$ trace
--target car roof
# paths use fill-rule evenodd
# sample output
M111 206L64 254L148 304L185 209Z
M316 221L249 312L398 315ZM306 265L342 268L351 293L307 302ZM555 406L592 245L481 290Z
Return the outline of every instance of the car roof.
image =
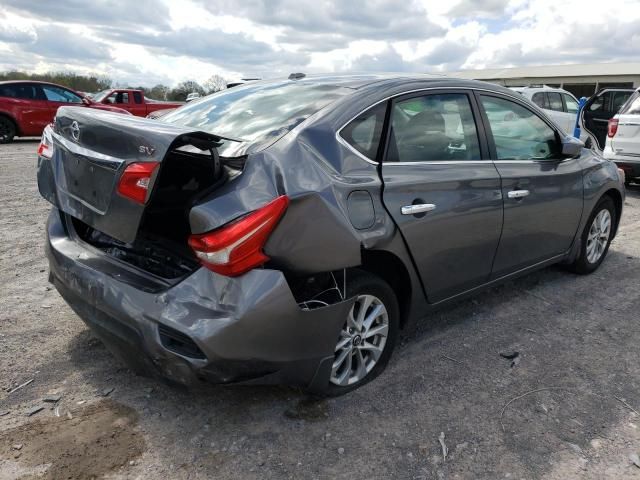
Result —
M63 88L69 90L76 91L71 88L63 85L57 84L50 82L25 79L23 80L12 80L0 81L0 85L22 84L27 83L43 85L49 85Z
M347 74L307 75L301 78L289 80L281 78L276 78L251 82L244 85L267 85L289 81L304 84L333 85L358 90L373 86L380 87L389 87L420 84L426 87L431 86L458 88L477 88L494 90L497 92L514 93L504 87L487 82L450 77L441 74L391 73L353 73ZM234 88L244 88L242 85Z

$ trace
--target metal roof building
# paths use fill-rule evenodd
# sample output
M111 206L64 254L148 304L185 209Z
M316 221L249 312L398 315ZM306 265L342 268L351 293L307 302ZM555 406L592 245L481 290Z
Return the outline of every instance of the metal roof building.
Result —
M610 87L628 88L635 87L640 87L640 63L635 62L622 63L584 64L531 66L510 68L475 70L467 70L448 73L449 76L461 78L482 80L507 86L522 86L542 84L563 88L571 92L577 97L590 96L601 88Z

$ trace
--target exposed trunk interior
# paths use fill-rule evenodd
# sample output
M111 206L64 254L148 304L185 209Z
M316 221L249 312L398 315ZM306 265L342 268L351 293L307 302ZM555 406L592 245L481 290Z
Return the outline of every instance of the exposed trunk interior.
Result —
M199 267L199 263L187 243L190 234L189 211L202 198L225 183L228 177L226 170L220 166L216 151L206 152L186 146L168 153L163 161L135 240L130 245L94 229L73 217L73 226L81 239L108 254L154 275L167 279L175 279L189 274Z

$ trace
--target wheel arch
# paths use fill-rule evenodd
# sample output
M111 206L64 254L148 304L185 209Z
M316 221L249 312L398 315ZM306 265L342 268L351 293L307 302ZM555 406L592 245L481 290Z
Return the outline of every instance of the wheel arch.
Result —
M617 189L613 188L608 190L603 194L601 198L603 198L606 196L610 197L613 200L616 212L616 218L613 235L615 236L617 232L619 225L621 217L623 206L623 200L622 195Z
M5 111L0 111L0 117L5 118L12 122L14 126L15 130L15 134L16 136L20 136L21 134L21 130L19 124L13 115Z
M395 293L398 302L400 313L400 326L403 327L407 324L410 314L412 291L411 279L408 270L400 258L393 253L383 250L368 250L364 249L362 252L362 263L358 268L369 272L378 276L387 282Z

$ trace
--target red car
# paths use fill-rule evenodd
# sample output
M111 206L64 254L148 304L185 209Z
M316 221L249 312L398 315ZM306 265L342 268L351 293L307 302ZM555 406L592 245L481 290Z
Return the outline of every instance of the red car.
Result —
M74 105L129 114L126 110L113 106L96 103L72 90L62 86L46 82L28 81L5 81L0 83L0 143L10 143L15 136L40 136L46 125L52 122L58 107Z
M137 116L144 117L154 112L161 110L170 110L183 106L186 102L173 102L152 100L145 97L143 90L124 88L118 88L116 89L110 89L100 92L93 96L93 101L105 105L113 105L126 110L130 113Z

